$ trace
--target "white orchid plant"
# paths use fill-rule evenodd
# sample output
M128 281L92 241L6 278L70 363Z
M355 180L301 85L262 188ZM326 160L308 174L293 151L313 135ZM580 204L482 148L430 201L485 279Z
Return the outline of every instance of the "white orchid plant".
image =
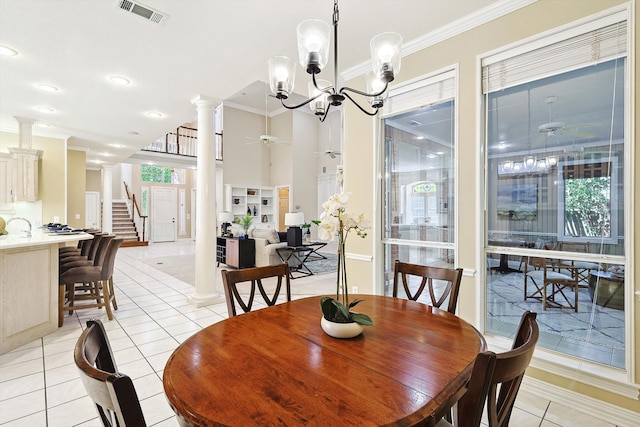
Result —
M350 309L363 300L357 299L349 303L346 268L345 245L347 237L353 232L362 238L367 237L367 231L370 227L363 214L354 216L347 211L347 206L351 192L332 195L322 206L323 210L319 220L313 221L318 227L318 238L325 241L332 241L338 238L338 261L336 291L336 297L323 297L320 303L324 318L330 321L340 323L350 323L354 322L364 325L374 324L367 314L350 312Z

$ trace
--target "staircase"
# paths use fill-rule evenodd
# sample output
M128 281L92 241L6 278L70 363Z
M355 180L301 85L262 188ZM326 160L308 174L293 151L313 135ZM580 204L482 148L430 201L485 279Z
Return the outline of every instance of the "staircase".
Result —
M132 219L129 213L126 202L120 201L112 201L112 231L116 236L124 239L121 247L132 246L147 246L149 242L140 242L139 239L135 224Z

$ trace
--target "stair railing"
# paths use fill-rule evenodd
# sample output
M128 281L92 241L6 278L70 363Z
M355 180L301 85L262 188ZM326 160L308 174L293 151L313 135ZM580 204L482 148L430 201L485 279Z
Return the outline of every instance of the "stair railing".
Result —
M146 222L147 216L141 214L141 211L136 199L135 194L130 194L129 189L127 183L123 181L124 186L127 197L127 199L131 201L133 208L131 212L131 218L135 225L136 222L135 217L136 212L138 217L142 222L142 242L146 242L146 238L145 234L146 228Z
M175 132L167 133L164 137L155 141L140 150L143 151L149 151L167 154L190 157L197 157L197 128L193 128L184 126L179 126ZM216 160L223 161L223 132L215 132L214 136Z

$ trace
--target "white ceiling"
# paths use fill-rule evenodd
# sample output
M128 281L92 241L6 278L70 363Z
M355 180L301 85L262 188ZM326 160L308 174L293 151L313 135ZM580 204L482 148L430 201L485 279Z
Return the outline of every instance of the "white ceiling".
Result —
M332 0L143 0L142 4L167 15L163 24L156 24L120 9L118 0L0 0L0 44L17 50L20 55L12 57L0 56L0 130L17 131L18 125L13 116L25 117L51 126L45 129L34 127L34 134L68 136L70 146L86 148L88 161L122 162L142 147L183 124L195 121L197 116L195 108L190 101L197 96L205 96L246 107L257 112L264 112L264 93L261 85L252 83L267 80L267 61L271 56L284 54L297 60L296 25L304 19L317 18L330 23L333 6ZM394 31L403 35L406 46L438 29L507 4L507 0L343 0L340 4L339 47L339 68L341 72L363 65L369 56L369 40L379 32ZM126 87L115 86L107 78L112 75L127 76L133 84ZM306 91L307 76L299 65L296 90L302 93ZM56 93L43 92L34 85L44 83L60 88ZM144 114L151 111L163 114L161 119L151 119ZM54 113L41 113L37 107L50 107ZM328 68L323 74L333 73Z

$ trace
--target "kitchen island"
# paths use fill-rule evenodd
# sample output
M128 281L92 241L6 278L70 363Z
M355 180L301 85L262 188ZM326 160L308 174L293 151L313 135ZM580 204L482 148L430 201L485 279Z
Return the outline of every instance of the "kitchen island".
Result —
M89 233L51 234L38 230L30 237L24 237L23 232L0 237L0 355L52 332L58 329L58 248L67 244L94 237Z

